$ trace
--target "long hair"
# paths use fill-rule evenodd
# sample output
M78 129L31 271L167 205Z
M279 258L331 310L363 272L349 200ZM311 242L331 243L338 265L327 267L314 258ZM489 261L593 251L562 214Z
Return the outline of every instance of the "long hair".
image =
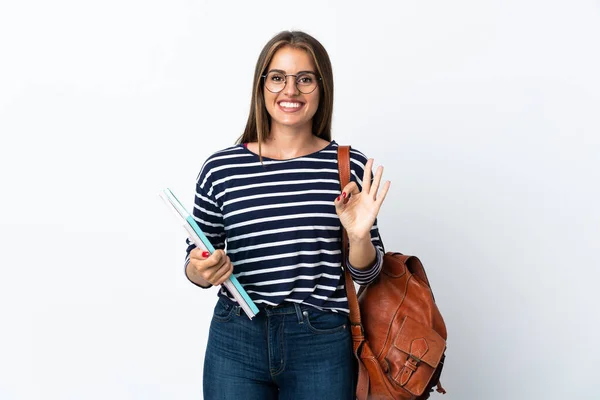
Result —
M270 136L271 118L266 109L264 98L264 86L262 78L276 51L286 46L305 50L312 58L317 70L317 75L322 79L319 83L320 99L318 107L312 121L312 134L331 142L331 129L333 106L333 74L329 56L322 44L313 37L303 31L283 31L276 35L265 45L260 54L255 67L250 111L244 133L237 139L236 144L257 141L260 159L262 160L261 149L261 143Z

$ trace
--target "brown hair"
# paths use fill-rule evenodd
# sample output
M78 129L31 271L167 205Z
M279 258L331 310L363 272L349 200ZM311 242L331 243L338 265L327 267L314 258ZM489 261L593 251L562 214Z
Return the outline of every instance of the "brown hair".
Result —
M262 162L261 144L270 134L271 118L266 109L264 99L264 86L262 82L262 78L276 51L286 46L305 50L312 58L317 70L317 74L321 79L319 86L320 100L318 108L313 118L312 125L313 134L331 142L331 128L333 105L333 77L331 64L328 54L322 44L313 37L302 31L283 31L276 35L265 45L260 54L255 67L251 105L248 119L244 132L237 140L236 144L258 141L259 156Z

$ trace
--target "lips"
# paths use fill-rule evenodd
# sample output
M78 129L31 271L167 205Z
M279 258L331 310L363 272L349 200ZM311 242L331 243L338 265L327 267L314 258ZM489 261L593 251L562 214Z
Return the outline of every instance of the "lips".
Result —
M303 108L304 104L303 102L296 101L282 100L277 102L278 105L281 110L285 112L295 112Z

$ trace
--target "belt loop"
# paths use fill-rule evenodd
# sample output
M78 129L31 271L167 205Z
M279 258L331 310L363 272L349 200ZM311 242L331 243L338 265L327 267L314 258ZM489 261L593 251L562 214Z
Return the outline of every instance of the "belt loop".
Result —
M298 321L299 324L303 324L303 318L302 311L299 304L295 303L294 302L294 306L296 313Z

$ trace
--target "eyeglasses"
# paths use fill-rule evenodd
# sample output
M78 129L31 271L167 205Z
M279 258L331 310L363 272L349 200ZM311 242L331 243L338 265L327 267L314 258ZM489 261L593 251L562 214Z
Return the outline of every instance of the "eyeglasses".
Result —
M272 71L262 76L265 80L265 86L271 93L279 93L285 88L287 81L287 77L291 76L295 77L296 88L303 94L311 94L316 88L321 78L316 76L316 74L311 72L302 72L298 74L285 74L280 71Z

